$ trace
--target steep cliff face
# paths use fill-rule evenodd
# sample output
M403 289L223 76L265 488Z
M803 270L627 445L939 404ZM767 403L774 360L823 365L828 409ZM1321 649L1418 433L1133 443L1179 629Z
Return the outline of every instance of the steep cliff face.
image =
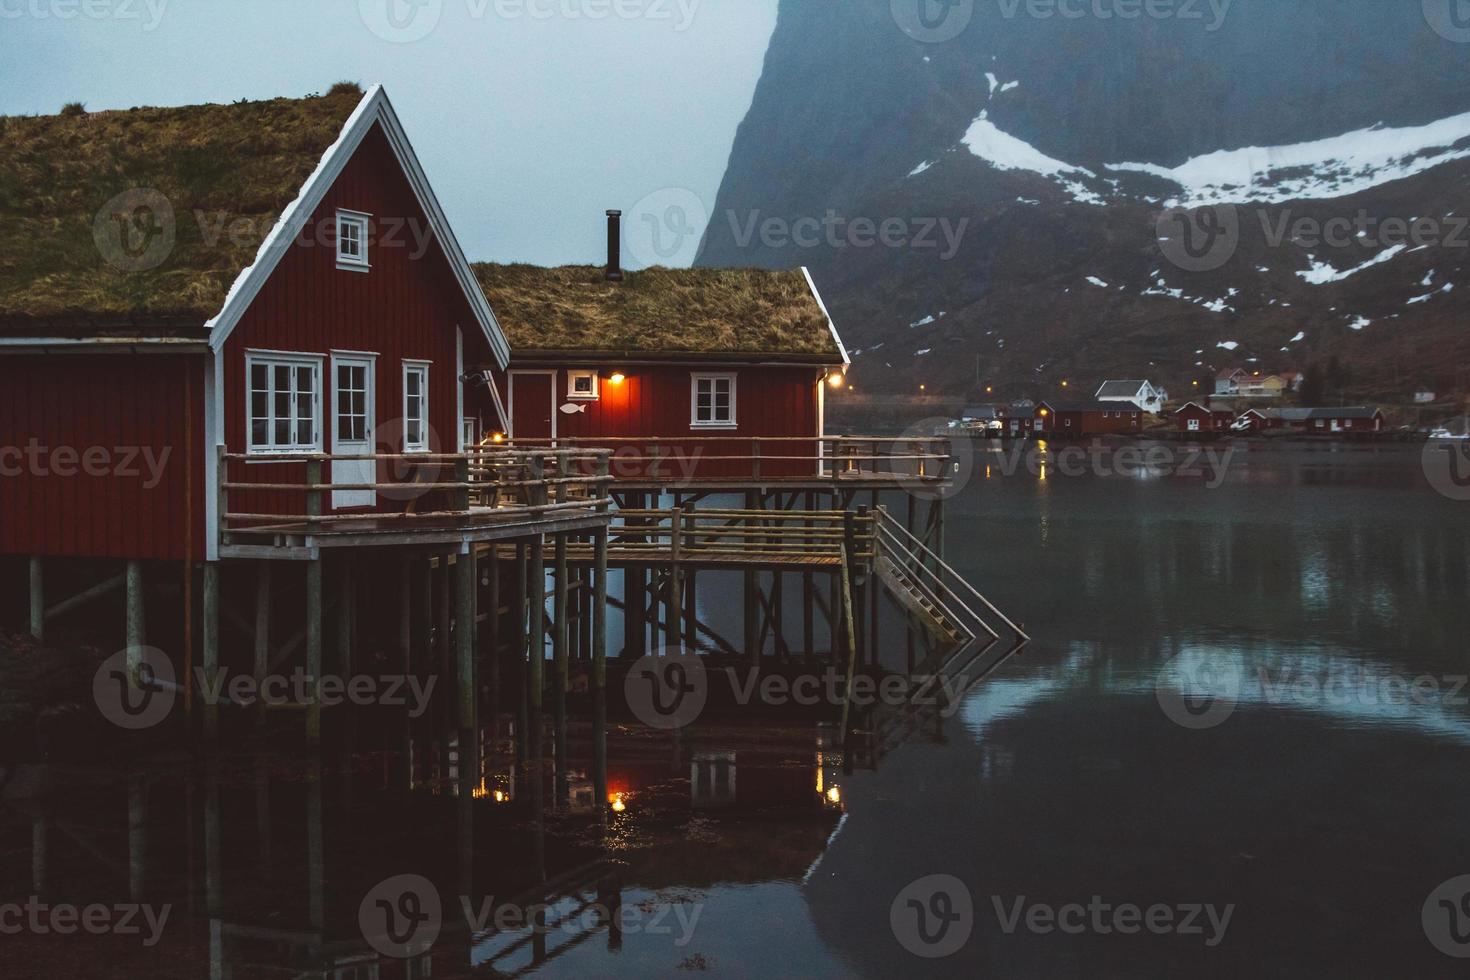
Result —
M1470 236L1458 222L1470 180L1470 46L1418 2L1228 0L785 0L751 111L741 127L699 259L703 265L810 266L857 356L858 378L872 389L906 390L919 381L948 388L1055 383L1057 376L1154 375L1178 385L1229 362L1286 370L1335 355L1359 362L1369 390L1448 384L1444 359L1464 355Z

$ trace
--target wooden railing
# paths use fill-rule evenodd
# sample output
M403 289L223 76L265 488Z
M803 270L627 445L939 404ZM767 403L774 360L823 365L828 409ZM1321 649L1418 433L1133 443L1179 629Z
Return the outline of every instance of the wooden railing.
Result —
M232 533L322 533L369 521L382 525L400 523L406 529L438 523L442 525L472 517L500 516L517 519L592 509L605 513L611 505L609 464L611 452L595 450L478 449L458 454L345 454L275 455L231 453L221 449L218 455L220 527L226 542ZM333 481L329 476L334 463L372 464L373 481ZM373 492L373 505L331 514L333 492ZM245 508L232 509L244 497Z
M614 481L677 480L706 483L723 479L807 479L834 480L862 478L940 482L952 476L952 445L949 437L791 436L681 436L673 437L608 437L519 440L506 444L519 449L600 449L612 452L611 471Z
M645 553L674 561L722 558L758 559L778 562L782 560L841 559L845 551L857 561L873 558L876 529L875 517L867 512L835 511L714 510L685 507L659 510L618 510L610 530L611 545L624 557Z

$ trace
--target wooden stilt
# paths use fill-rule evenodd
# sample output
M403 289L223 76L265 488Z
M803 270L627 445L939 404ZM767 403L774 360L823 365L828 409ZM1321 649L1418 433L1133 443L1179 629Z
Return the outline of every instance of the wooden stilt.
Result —
M530 590L527 686L529 705L526 737L528 772L534 808L540 808L544 796L542 778L543 736L543 702L545 659L545 545L544 535L531 538L529 553L528 584Z
M47 816L42 812L35 812L32 817L32 890L34 894L44 897L48 891L48 836L49 822Z
M45 608L42 558L33 555L29 561L30 603L29 617L30 633L33 639L39 643L44 641Z
M129 895L132 902L136 903L144 901L147 884L148 851L147 786L145 779L139 775L129 780L128 795L129 879Z
M439 572L437 576L435 646L437 669L441 684L447 686L451 678L455 676L451 660L451 638L453 583L453 573L448 555L442 555L439 561Z
M554 623L553 638L553 689L555 792L553 806L558 809L566 804L568 784L567 717L566 698L569 676L568 633L568 585L567 534L561 533L554 537L553 600Z
M463 757L468 751L467 739L473 739L476 728L476 709L477 693L475 669L476 633L475 599L476 581L476 560L473 548L469 548L466 553L458 554L454 574L455 622L454 632L457 669L457 685L458 723L462 738L461 753Z
M501 612L500 565L496 552L492 550L486 558L488 616L486 614L481 646L481 661L486 671L488 694L488 710L491 745L500 733L501 692L500 637L502 621Z
M413 581L413 566L411 560L405 559L399 562L397 594L398 606L397 639L397 655L399 668L406 677L412 672L413 603L412 599Z
M336 577L338 593L336 605L336 669L344 680L352 676L353 653L352 649L355 612L354 578L352 567L353 556L348 555L339 560Z
M126 645L128 649L128 675L136 684L138 668L142 660L143 647L146 643L146 626L145 615L144 582L141 562L129 560L126 564Z
M758 604L760 600L760 586L759 573L753 569L748 569L743 573L744 653L752 668L759 668L762 653L758 619ZM746 511L754 511L759 509L760 500L757 492L747 490L745 504Z
M600 821L606 822L607 811L606 677L606 627L608 556L608 531L603 527L594 534L594 596L592 606L592 669L594 802L598 809Z
M256 565L255 620L253 642L253 660L252 675L258 691L264 683L269 669L272 609L271 598L272 561L258 561Z
M219 668L219 563L209 562L203 566L203 593L201 630L202 638L202 649L201 666L211 686L215 684ZM210 702L205 703L203 715L205 741L214 742L218 735L218 704Z
M306 735L309 743L316 744L320 742L321 732L321 707L318 687L323 666L322 595L322 560L318 558L305 563L306 668L310 686L306 711Z
M516 704L516 723L514 744L517 762L523 764L527 761L527 735L529 728L529 652L530 642L527 614L528 606L529 566L528 545L521 541L516 548L514 608L512 612L515 634L511 648L514 652Z

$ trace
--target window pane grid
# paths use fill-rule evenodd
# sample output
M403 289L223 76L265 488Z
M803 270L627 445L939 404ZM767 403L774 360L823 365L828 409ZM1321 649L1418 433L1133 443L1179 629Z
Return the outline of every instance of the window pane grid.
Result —
M317 448L318 423L317 418L319 365L313 362L277 360L252 360L249 367L248 417L249 449L261 451L309 451Z

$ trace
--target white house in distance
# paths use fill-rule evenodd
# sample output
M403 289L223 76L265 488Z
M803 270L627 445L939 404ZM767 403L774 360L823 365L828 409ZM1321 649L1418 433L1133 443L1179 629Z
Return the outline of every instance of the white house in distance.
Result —
M1097 401L1129 403L1144 411L1157 414L1161 411L1168 397L1166 390L1155 386L1147 380L1129 380L1125 381L1105 381L1095 396Z

